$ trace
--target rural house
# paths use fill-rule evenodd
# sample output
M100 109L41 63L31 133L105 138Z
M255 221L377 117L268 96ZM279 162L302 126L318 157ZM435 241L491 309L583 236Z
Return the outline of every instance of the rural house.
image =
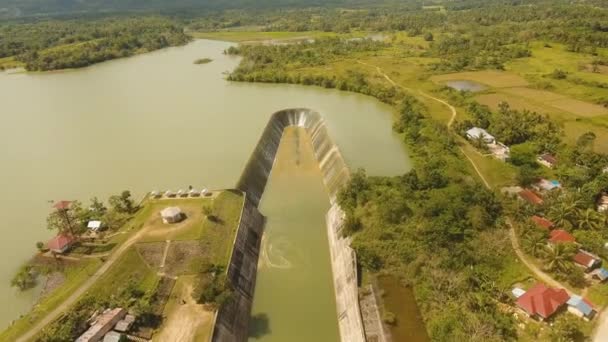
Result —
M550 236L548 241L549 243L554 245L560 243L572 243L576 242L574 237L571 234L564 230L558 229L557 229L550 232Z
M596 268L600 266L602 262L600 258L592 254L581 249L573 258L574 262L585 270L585 272L589 272Z
M549 230L553 228L554 226L553 222L543 217L542 217L535 215L531 217L531 220L538 226L547 230Z
M606 193L602 193L598 200L597 201L597 211L600 212L604 212L608 210L608 196Z
M127 313L126 309L120 308L113 309L107 309L98 317L96 319L87 331L80 336L75 342L92 342L101 341L106 333L110 332L116 323L122 319Z
M74 238L69 235L65 234L59 234L47 242L47 248L51 251L55 253L62 254L66 252L70 249L74 242Z
M545 320L549 318L559 310L570 298L567 292L563 289L555 289L547 287L543 283L538 283L517 299L516 303L518 307L525 311L530 317Z
M577 295L573 295L567 302L568 306L568 312L572 313L581 318L588 320L592 319L596 312L593 305L586 299L582 297Z
M599 280L601 282L606 281L604 280L608 279L608 270L607 270L604 268L600 268L591 272L592 278Z
M530 190L526 189L522 190L517 194L522 198L522 199L533 205L539 205L543 203L543 199L535 193Z
M102 226L102 222L97 220L91 220L93 221L89 221L87 225L87 228L94 232L95 232L99 231Z
M474 127L466 131L466 135L468 139L472 140L476 140L481 139L484 143L489 144L495 143L496 139L485 130L485 129L477 127Z
M561 185L559 181L555 180L549 180L542 178L539 182L534 185L534 188L538 191L549 191L562 188L561 187Z
M160 212L163 222L163 223L168 224L176 223L182 221L185 215L184 215L179 207L168 207L164 209Z
M538 162L543 165L549 168L553 168L557 163L557 158L550 154L547 153L540 155L537 159Z

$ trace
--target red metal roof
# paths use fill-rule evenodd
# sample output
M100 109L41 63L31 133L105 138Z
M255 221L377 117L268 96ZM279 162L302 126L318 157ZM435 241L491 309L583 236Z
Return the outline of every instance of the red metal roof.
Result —
M555 289L547 287L543 283L538 283L517 299L517 305L532 316L537 315L545 319L549 317L553 314L563 305L568 301L569 297L568 293L563 289Z
M587 268L591 266L597 259L592 255L581 250L574 256L573 260L577 263Z
M72 202L73 201L68 201L65 200L57 202L52 206L56 209L59 210L65 210L69 208Z
M47 248L48 248L52 250L62 250L67 246L71 244L75 240L70 236L65 234L61 234L56 236L47 242Z
M575 242L575 238L570 234L567 231L559 229L557 229L550 232L550 236L549 241L553 243Z
M538 225L546 229L549 229L555 225L549 220L545 218L535 215L530 218Z
M543 203L543 199L533 192L529 190L525 189L519 192L519 196L528 202L532 204L538 205Z

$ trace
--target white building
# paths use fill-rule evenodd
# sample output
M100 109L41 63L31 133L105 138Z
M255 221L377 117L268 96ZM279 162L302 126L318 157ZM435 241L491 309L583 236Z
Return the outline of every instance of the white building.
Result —
M466 132L467 139L476 140L481 138L486 144L492 144L496 142L496 139L485 130L485 129L477 127L474 127L470 129Z
M89 221L87 225L87 228L94 232L96 232L101 229L102 225L102 222L97 220L91 220L93 221Z
M184 215L179 207L167 207L160 212L164 224L170 224L180 222L184 217Z

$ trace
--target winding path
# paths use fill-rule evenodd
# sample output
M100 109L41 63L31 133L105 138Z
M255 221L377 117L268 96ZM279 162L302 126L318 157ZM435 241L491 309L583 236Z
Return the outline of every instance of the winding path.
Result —
M138 232L126 241L107 259L105 263L65 300L53 310L47 314L43 319L39 321L23 335L16 340L18 342L25 342L35 337L42 329L55 320L64 312L69 309L72 305L76 303L78 299L98 281L105 272L109 270L114 263L123 255L125 251L140 239L143 235L147 233L148 228L143 228Z

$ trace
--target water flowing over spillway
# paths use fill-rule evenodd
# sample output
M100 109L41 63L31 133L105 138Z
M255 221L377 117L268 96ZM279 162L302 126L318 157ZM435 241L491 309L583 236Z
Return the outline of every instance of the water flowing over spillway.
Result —
M317 112L307 109L288 109L277 112L271 117L237 185L238 189L244 191L253 202L258 205L265 188L273 166L278 148L285 128L292 126L304 128L312 139L313 151L321 169L325 185L330 199L330 203L334 205L339 189L345 185L349 176L349 171L341 154L337 147L331 139L321 115Z
M336 202L337 193L345 185L349 178L349 170L337 146L331 139L321 115L315 111L300 108L282 110L272 115L237 184L237 189L245 192L250 206L258 206L266 188L272 170L275 165L278 150L287 128L296 127L304 129L310 139L312 150L330 200L331 207L327 215L327 231L338 321L341 341L348 342L361 342L365 341L358 300L356 262L355 253L350 247L350 240L341 235L343 213ZM237 237L237 241L229 269L229 279L236 280L232 282L237 291L235 301L219 312L213 341L243 341L242 329L251 309L251 294L255 286L255 264L252 259L260 257L259 223L243 227L248 222L243 222ZM256 236L255 252L243 257L244 253L239 243L239 236ZM253 217L258 223L258 215L248 215L243 217L243 221L248 221L247 217ZM240 281L245 277L249 282Z

